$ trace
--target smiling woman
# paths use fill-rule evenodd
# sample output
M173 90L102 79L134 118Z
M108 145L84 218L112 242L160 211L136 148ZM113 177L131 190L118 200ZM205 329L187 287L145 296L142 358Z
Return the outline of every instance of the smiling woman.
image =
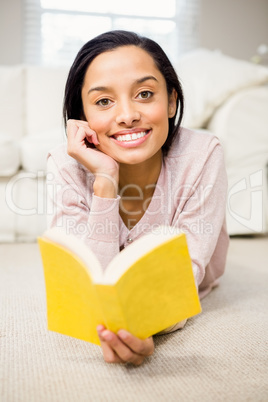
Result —
M66 85L64 105L64 117L66 122L68 146L63 145L51 151L48 159L49 185L51 198L48 210L53 212L50 217L50 227L59 226L83 240L96 254L104 269L117 253L147 232L151 232L163 225L185 230L193 268L194 277L201 297L208 293L217 283L224 270L228 241L225 224L225 201L227 186L222 150L217 138L207 133L198 133L180 127L184 104L181 86L175 71L161 47L152 40L127 31L112 31L103 34L86 43L79 52L70 70ZM142 341L125 331L115 334L99 325L99 334L105 360L112 362L128 361L138 365L153 351L152 337ZM184 323L178 323L172 330L183 327Z
M97 148L120 163L137 164L147 161L158 152L161 165L161 149L167 138L168 132L168 119L174 117L176 109L176 95L174 91L169 97L164 77L156 66L152 57L144 50L133 45L120 47L114 50L103 53L96 57L89 66L85 75L82 91L83 112L85 118L92 130L98 133L99 144ZM90 143L90 137L87 138Z

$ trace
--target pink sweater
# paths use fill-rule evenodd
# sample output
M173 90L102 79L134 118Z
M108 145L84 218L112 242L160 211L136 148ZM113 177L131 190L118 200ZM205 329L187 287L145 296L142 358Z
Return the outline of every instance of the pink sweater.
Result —
M208 132L197 132L183 128L175 140L168 154L163 160L162 167L153 197L145 213L139 222L130 231L124 224L119 213L120 195L115 199L107 199L98 197L93 194L93 187L94 177L88 170L67 154L66 144L59 146L50 152L48 159L47 189L48 193L48 215L49 227L63 227L66 232L75 235L83 240L95 253L105 268L109 262L122 248L159 225L165 225L176 226L186 233L194 274L201 298L205 295L217 284L217 279L223 274L224 270L229 240L226 230L225 219L225 211L227 187L227 182L222 149L217 138Z

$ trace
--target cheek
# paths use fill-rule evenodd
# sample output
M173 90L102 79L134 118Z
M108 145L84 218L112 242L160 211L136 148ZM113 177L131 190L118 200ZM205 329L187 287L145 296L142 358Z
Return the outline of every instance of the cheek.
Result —
M152 122L155 124L160 125L158 126L162 128L160 129L164 129L166 128L168 132L168 126L169 122L168 117L168 111L166 106L159 104L159 105L155 105L155 106L151 111L150 117Z
M86 112L86 118L88 122L90 128L100 135L107 132L109 129L110 125L110 121L108 118L108 116L103 113L100 114L95 112L96 113L92 113L88 112L87 114Z

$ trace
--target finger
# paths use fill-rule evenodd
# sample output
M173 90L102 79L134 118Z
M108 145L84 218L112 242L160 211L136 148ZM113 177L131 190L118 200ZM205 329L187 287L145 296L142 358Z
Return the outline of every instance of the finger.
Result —
M70 140L74 139L77 132L79 128L76 124L74 120L68 120L67 123L67 136L68 140Z
M68 149L75 149L76 147L81 145L82 142L83 144L86 137L86 135L85 130L81 127L77 128L79 129L76 128L76 132L74 129L68 131Z
M154 344L152 336L148 338L143 340L136 337L127 331L122 329L123 330L119 330L117 334L120 339L134 352L141 355L145 356L149 356L153 354L154 350Z
M104 360L108 363L124 363L110 346L104 339L102 335L103 331L105 331L105 327L102 325L98 325L97 330L99 337L103 353Z
M91 143L95 145L99 145L98 137L96 132L90 128L87 122L77 121L75 123L79 130L79 128L80 128L84 129L86 136L87 139L89 143Z
M76 130L72 129L68 134L68 142L71 149L72 146L72 148L76 146L77 145L84 145L84 140L87 139L89 143L96 145L94 146L99 145L99 141L98 141L96 133L88 128L81 126L76 126Z
M102 332L101 336L102 338L116 354L121 360L122 361L131 363L135 365L137 365L141 364L145 357L134 352L126 345L121 341L117 335L110 331L106 330Z
M88 126L88 122L84 120L70 119L67 120L67 125L73 124L78 125L78 124Z
M102 349L103 355L104 360L108 363L125 363L107 343L100 338L101 345Z
M85 120L75 120L76 124L79 124L88 126L88 122Z
M93 138L93 143L98 142L98 140L97 135L95 131L91 129L86 121L80 121L72 119L69 119L67 122L67 131L68 137L70 137L74 138L80 128L84 130L85 134Z
M79 143L83 141L84 141L84 140L86 137L86 132L84 128L83 127L79 127L76 133L75 137L75 141Z
M95 146L100 144L98 140L97 134L93 131L90 133L86 132L86 138L90 144L91 143L95 145Z
M84 145L84 141L86 137L85 126L80 125L79 127L76 123L75 120L68 120L67 125L67 131L68 149L68 153L71 152L76 149L76 148L81 146L81 144Z

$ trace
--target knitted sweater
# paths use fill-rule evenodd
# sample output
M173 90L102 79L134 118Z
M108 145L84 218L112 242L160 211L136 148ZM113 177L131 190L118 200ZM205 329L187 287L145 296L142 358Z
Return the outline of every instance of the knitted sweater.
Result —
M179 228L186 233L187 241L192 262L194 274L201 298L205 295L217 284L217 279L223 274L224 270L229 240L225 223L225 213L227 186L227 181L222 148L217 138L210 133L190 130L182 128L175 139L167 156L163 158L162 168L151 200L144 214L138 223L130 231L125 225L119 214L119 208L121 199L119 194L115 199L100 198L93 194L94 176L83 166L67 154L66 144L62 144L50 152L48 158L47 190L48 194L48 227L62 227L65 231L82 239L95 253L101 262L104 269L112 258L124 248L144 234L153 230L159 225L167 225Z

